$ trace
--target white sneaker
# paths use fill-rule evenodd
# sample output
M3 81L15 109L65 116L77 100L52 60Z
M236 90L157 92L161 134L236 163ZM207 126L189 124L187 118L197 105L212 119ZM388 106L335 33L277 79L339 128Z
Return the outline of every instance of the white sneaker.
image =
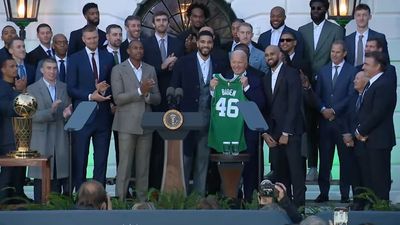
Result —
M313 167L311 168L309 168L309 170L306 176L306 181L314 181L318 180L318 173L317 168Z

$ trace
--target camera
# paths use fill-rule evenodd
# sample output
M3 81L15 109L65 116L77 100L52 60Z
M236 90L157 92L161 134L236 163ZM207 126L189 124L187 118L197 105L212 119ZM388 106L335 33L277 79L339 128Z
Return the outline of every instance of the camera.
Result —
M260 196L265 197L276 197L277 195L277 191L275 187L275 184L273 183L269 180L264 180L260 183L259 188L259 192Z

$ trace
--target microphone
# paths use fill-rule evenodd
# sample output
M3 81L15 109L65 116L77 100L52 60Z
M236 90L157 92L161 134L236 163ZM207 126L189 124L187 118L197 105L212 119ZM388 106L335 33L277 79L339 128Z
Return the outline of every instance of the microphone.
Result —
M182 101L183 95L183 89L181 88L176 88L175 91L174 95L175 95L176 106L179 106L180 104L181 99Z
M168 108L169 106L170 108L173 103L173 99L175 91L176 90L172 87L168 87L166 91L166 94Z

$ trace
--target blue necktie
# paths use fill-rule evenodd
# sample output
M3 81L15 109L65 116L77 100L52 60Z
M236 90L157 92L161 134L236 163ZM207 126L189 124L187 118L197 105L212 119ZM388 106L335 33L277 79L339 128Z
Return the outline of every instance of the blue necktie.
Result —
M51 57L52 57L52 51L50 49L46 51L48 56Z
M26 76L26 72L25 68L23 64L19 64L21 65L18 65L18 74L20 79L24 79Z
M65 82L66 78L66 73L64 60L59 60L60 64L59 79L60 81Z

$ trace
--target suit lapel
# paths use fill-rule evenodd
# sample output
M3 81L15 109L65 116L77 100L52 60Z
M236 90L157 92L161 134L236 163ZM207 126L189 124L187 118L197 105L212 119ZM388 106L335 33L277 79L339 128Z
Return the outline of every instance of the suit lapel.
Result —
M310 47L315 48L313 47L314 45L314 41L313 34L314 36L313 28L313 24L312 22L308 24L305 28L304 42L307 43L312 43L312 46Z
M272 79L272 75L271 70L268 70L268 72L265 77L264 79L265 81L265 91L267 92L266 94L268 102L272 102L273 96L271 85Z
M137 76L134 71L129 62L127 61L125 61L123 69L124 74L126 74L127 78L128 79L132 81L133 81L134 84L138 87L140 86L140 82L137 77Z
M317 46L315 50L315 52L317 52L322 48L323 44L327 41L330 34L331 29L329 27L330 25L327 20L324 23L324 24L321 31L320 36L318 40Z
M283 78L285 70L285 66L284 63L281 67L281 68L278 75L277 80L275 84L273 95L272 94L273 98L272 101L274 101L276 96L276 93L278 93L280 87L283 80Z
M39 88L40 90L40 92L43 97L47 109L47 107L51 107L52 102L53 102L49 91L44 81L42 80L44 79L41 79Z

